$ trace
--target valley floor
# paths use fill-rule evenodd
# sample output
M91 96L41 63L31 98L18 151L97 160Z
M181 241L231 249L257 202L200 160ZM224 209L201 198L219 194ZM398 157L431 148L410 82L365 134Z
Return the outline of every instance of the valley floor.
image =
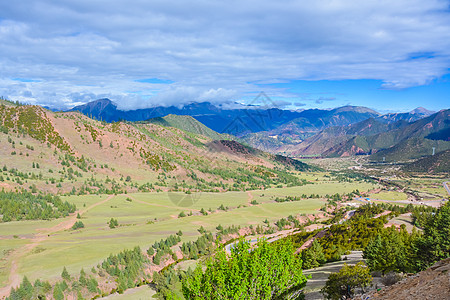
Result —
M54 281L60 278L64 266L70 274L79 274L82 268L89 274L90 269L100 263L111 254L116 254L125 249L131 249L136 246L146 249L156 242L182 230L181 242L195 241L200 235L199 230L202 226L206 231L216 232L219 225L226 227L234 225L244 227L264 225L266 221L273 226L276 221L291 215L298 219L315 216L324 215L320 210L327 203L325 195L350 193L355 190L373 193L367 197L402 204L409 196L400 190L382 190L382 186L377 183L332 181L320 174L310 175L309 181L313 183L302 186L240 192L186 194L179 192L142 193L111 195L99 195L67 196L62 199L77 205L78 211L66 218L47 221L17 221L0 223L0 298L7 296L11 287L17 286L25 275L32 282L37 279ZM314 275L307 288L312 292L317 291L319 285L315 277L325 278L326 273L336 269L340 264L325 266L322 273L317 270L307 271ZM139 299L151 293L144 287L132 290L123 296L111 296L107 299ZM276 197L298 196L303 194L317 194L319 198L307 198L299 201L275 202ZM108 221L112 218L118 219L119 227L112 229L108 226ZM76 221L82 221L86 227L78 230L70 229ZM355 199L348 203L363 203ZM409 221L399 219L400 223ZM181 212L187 216L181 218ZM208 213L202 215L201 210ZM77 213L81 218L77 220Z

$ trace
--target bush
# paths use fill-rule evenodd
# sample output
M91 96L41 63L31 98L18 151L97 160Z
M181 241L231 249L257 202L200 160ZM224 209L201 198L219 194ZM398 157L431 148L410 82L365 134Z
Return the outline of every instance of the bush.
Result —
M381 281L385 286L389 286L394 284L401 280L402 280L403 276L401 274L393 272L390 272L381 277Z
M73 231L74 230L78 229L83 228L85 227L82 221L77 221L72 227Z
M111 218L109 222L106 223L109 224L109 228L112 229L113 229L119 226L118 221L117 219Z
M353 297L356 288L361 288L363 289L368 286L372 284L372 277L370 273L369 268L362 262L360 262L354 266L350 266L346 264L342 267L340 271L335 273L330 274L325 286L322 288L321 293L328 299L338 300L341 299L348 299Z

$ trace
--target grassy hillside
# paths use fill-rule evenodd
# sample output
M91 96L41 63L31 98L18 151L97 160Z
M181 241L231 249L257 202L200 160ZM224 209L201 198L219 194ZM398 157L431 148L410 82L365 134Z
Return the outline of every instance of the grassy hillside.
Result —
M224 139L225 135L220 134L214 131L201 123L191 116L175 115L171 114L164 117L153 118L143 123L150 123L166 127L172 127L180 129L184 131L199 135L205 136L211 139L216 140Z
M64 194L78 194L150 191L162 191L174 188L185 191L192 190L217 191L259 188L282 184L302 184L290 172L295 169L295 163L276 159L272 155L259 151L251 151L245 154L220 147L214 147L213 140L222 136L203 126L190 117L167 116L165 126L149 123L106 123L94 120L76 112L54 113L37 106L12 106L0 105L0 159L3 170L0 174L0 186L7 189L23 188L30 189L34 184L41 191Z
M406 171L413 172L441 173L447 173L450 169L450 150L446 150L438 153L433 156L433 155L428 156L406 165L402 168Z

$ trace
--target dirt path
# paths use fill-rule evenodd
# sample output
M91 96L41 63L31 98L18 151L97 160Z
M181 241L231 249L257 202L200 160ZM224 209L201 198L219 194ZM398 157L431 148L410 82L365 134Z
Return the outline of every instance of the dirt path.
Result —
M254 197L252 193L249 191L247 192L248 198L248 204L251 205L251 203Z
M36 229L37 233L33 237L30 242L30 243L14 251L11 258L12 258L9 278L7 283L5 287L0 288L0 299L3 299L8 296L12 287L16 287L20 285L21 281L21 277L18 272L19 265L22 258L29 253L36 247L41 243L49 238L51 234L66 230L71 228L77 220L77 216L78 212L81 215L87 212L87 211L107 202L115 196L111 195L105 199L94 204L84 209L76 211L76 212L65 218L59 223L52 227L48 228L42 228Z

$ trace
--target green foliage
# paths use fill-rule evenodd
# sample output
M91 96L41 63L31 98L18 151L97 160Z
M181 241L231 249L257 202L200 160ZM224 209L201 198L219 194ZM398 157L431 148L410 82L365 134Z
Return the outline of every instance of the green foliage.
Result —
M263 240L258 241L257 246L251 251L250 243L242 239L233 249L229 258L224 249L220 248L214 257L207 262L205 273L202 271L202 267L198 266L191 276L186 277L183 283L183 293L186 299L271 299L278 297L295 289L300 289L306 281L306 277L301 272L301 260L294 255L294 249L292 243L285 241L270 244Z
M208 253L213 243L214 239L213 235L210 233L206 233L201 236L195 241L186 242L182 244L181 249L182 252L185 257L191 259L198 259L199 255L204 255Z
M381 271L384 274L392 271L395 272L411 272L414 268L411 258L413 254L413 244L418 234L409 235L405 228L402 228L399 232L395 227L391 227L385 230L384 230L373 239L364 250L363 258L367 259L367 264L371 270Z
M170 267L160 273L156 272L155 271L152 277L152 281L154 285L157 292L156 298L161 299L184 299L184 298L181 292L182 288L182 282L186 276L189 276L193 273L190 269L186 272L181 270L175 271L173 267Z
M423 269L433 264L437 261L450 257L450 201L447 201L447 203L441 207L433 217L428 219L425 224L423 236L417 239L416 245L417 249L417 253L416 255L418 267L419 269Z
M408 234L403 226L400 231L394 228L383 229L368 245L364 252L364 256L367 260L369 267L373 270L379 270L385 273L390 271L413 272L423 270L438 261L450 257L450 204L446 203L434 213L421 212L428 217L422 218L423 228L423 234L421 235L414 231L412 234ZM416 212L420 210L420 208L415 208Z
M134 287L136 282L143 272L143 266L148 260L142 252L139 247L136 247L132 250L125 250L116 255L110 255L106 260L102 262L101 267L104 270L111 276L113 276L118 284L118 292L121 293L128 288ZM94 283L91 279L91 282L87 282L93 289Z
M372 281L372 277L370 273L369 269L362 261L354 266L344 265L339 272L330 274L325 286L321 291L327 299L339 300L342 299L349 299L353 297L356 288L364 288L370 285Z
M330 261L339 260L341 255L347 251L354 250L363 250L371 240L375 238L378 233L382 231L387 220L385 216L373 219L374 216L382 212L383 209L375 205L369 205L360 206L355 212L354 216L349 220L341 224L335 224L330 227L327 233L324 237L319 239L319 242L323 247L326 258Z
M318 267L326 262L326 259L322 247L316 239L315 239L312 244L310 248L307 249L302 251L302 257L303 265L304 269L309 269Z
M113 229L119 226L118 220L113 218L112 218L106 223L108 224L110 229Z
M85 227L84 223L81 221L77 221L77 223L76 221L72 227L73 231L74 230L80 229Z
M87 287L89 292L93 293L97 292L98 284L97 280L93 277L92 277L88 280L87 285Z
M0 116L2 116L3 126L9 129L16 130L24 134L27 134L31 137L43 142L47 142L64 151L71 151L70 147L66 141L61 137L46 114L43 108L35 106L24 105L26 106L10 107L0 106Z
M61 288L59 283L57 283L54 288L53 291L53 298L56 300L64 300L64 294L62 289Z
M29 220L42 219L47 220L62 217L74 212L76 208L76 206L60 199L60 197L47 194L46 196L41 194L35 195L28 192L6 192L2 190L0 193L0 213L2 216L2 222L8 222L14 220Z
M64 267L61 275L62 278L68 281L70 281L70 279L71 279L69 274L66 268L67 267Z
M10 296L5 299L10 300L32 300L35 293L33 285L30 282L26 276L25 276L22 281L21 285L16 289L12 288L11 291Z

